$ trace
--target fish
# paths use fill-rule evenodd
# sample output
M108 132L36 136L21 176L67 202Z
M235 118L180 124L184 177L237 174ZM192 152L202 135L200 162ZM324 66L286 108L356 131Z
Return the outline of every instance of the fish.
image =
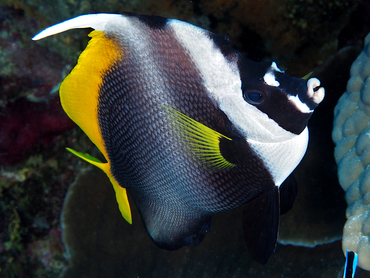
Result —
M314 110L323 99L325 91L317 78L304 79L288 76L273 62L254 62L233 48L229 38L176 19L125 12L121 14L92 14L82 15L49 27L37 34L32 40L37 40L69 30L80 28L93 28L87 48L81 54L76 65L60 86L60 98L62 107L69 117L83 130L104 156L104 162L92 156L70 149L74 154L104 171L112 183L120 212L127 222L132 223L131 210L128 197L136 204L147 232L157 246L169 250L175 250L191 244L198 246L210 230L212 215L243 206L243 236L252 258L263 264L267 263L276 246L280 216L291 208L297 193L297 185L291 174L304 155L308 144L308 121Z
M346 255L346 262L345 262L343 278L354 278L358 262L358 254L352 251L349 251L347 248Z

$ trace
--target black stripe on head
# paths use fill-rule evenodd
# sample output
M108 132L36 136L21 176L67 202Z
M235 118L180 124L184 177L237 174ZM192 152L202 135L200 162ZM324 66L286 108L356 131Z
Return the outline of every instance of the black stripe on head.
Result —
M137 18L143 23L149 27L153 29L163 29L167 23L168 21L168 19L163 17L150 15L145 15L128 12L123 12L122 15L129 17L135 17Z
M295 105L288 100L287 95L277 88L267 86L265 87L269 87L270 93L269 91L270 96L269 100L264 103L260 105L255 105L259 110L265 113L272 119L280 126L286 130L291 132L295 134L299 134L305 129L312 114L313 113L303 113L297 109Z
M304 103L312 110L314 110L318 105L318 103L314 102L312 97L310 98L307 93L308 91L307 80L290 76L287 75L283 73L277 72L275 72L275 77L276 79L280 84L279 88L285 92L287 94L295 96L298 95L298 96L302 103Z
M276 87L268 85L264 82L264 77L267 72L272 70L271 69L272 62L254 62L240 55L238 64L240 72L242 84L242 89L244 100L253 105L261 111L268 115L268 117L272 119L280 126L286 130L299 135L305 128L312 113L303 113L288 99L288 95L296 96L301 91L307 92L307 82L304 80L288 76L276 71L273 72L281 78L276 78L276 80L283 83Z

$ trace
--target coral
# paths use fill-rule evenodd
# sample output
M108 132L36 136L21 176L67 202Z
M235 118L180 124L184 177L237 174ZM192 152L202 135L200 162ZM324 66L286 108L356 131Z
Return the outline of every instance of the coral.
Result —
M370 127L370 46L370 33L365 40L365 45L364 49L352 65L351 70L351 76L347 85L347 90L339 100L334 112L334 126L332 136L336 146L334 155L338 166L338 175L339 181L342 187L346 192L346 199L348 206L346 214L347 220L343 232L343 253L348 249L359 254L359 266L370 271L370 163L370 139L369 135Z
M286 9L288 13L288 17L291 21L293 25L299 27L303 31L309 33L309 36L313 36L322 27L320 24L325 21L325 18L331 18L337 21L344 13L348 13L349 10L353 10L360 1L361 0L339 1L336 0L332 1L312 0L306 1L288 0L287 3Z
M0 83L2 90L0 97L0 107L5 107L9 102L13 102L19 98L26 98L31 101L45 102L51 97L50 94L53 90L63 78L62 72L66 65L61 56L36 45L29 45L29 38L34 34L30 31L35 25L34 20L30 19L25 19L21 12L12 9L0 7L0 28L1 32L0 41ZM39 58L42 55L44 58L41 62ZM29 27L28 30L25 26Z
M220 1L204 0L199 5L203 13L213 19L211 25L216 32L226 34L231 37L234 42L239 42L237 49L246 52L251 59L263 59L267 57L276 60L279 65L284 65L288 73L292 73L304 76L308 69L312 70L321 65L330 55L336 51L337 43L337 36L347 22L351 13L359 1L355 0L342 2L338 1L328 1L314 0L310 1L290 0L276 1L272 0L250 1Z
M167 277L264 277L268 278L287 277L338 277L342 270L344 262L344 257L340 250L340 242L322 245L312 248L278 245L275 253L268 264L263 266L252 260L244 246L241 230L241 223L242 209L232 210L215 216L210 233L199 247L188 246L176 251L169 251L157 248L147 234L143 225L136 207L132 205L133 225L128 224L123 218L118 210L113 189L107 177L101 170L94 168L87 171L81 172L73 184L69 188L61 217L63 241L68 251L69 266L61 276L70 278L79 277L97 278L102 277ZM359 270L355 277L364 277Z
M0 259L0 277L56 277L62 269L48 269L42 264L30 258L27 247L34 242L40 243L45 240L44 245L54 238L48 236L49 230L58 227L60 213L66 191L80 165L69 153L64 149L67 143L72 147L76 142L77 138L86 138L75 130L68 131L76 125L66 116L59 103L58 92L59 83L68 67L60 55L39 46L32 44L30 39L37 29L36 18L26 18L21 10L6 8L2 6L0 10L0 83L1 87L0 102ZM85 143L80 149L91 145ZM44 58L40 59L41 53Z
M32 148L41 143L46 144L51 141L54 137L75 126L65 114L59 103L57 92L59 84L63 77L62 73L66 65L58 54L53 53L38 46L30 46L25 43L23 36L28 33L28 40L31 35L19 26L32 26L32 20L24 19L19 11L1 8L0 19L0 27L2 31L0 39L0 85L2 89L0 96L0 164L12 164L22 161L29 153ZM44 58L40 60L41 54ZM16 20L20 21L17 25Z
M28 251L30 255L31 259L36 259L42 262L45 268L54 272L59 272L67 266L67 261L65 257L64 258L65 253L65 249L62 243L61 238L61 230L54 228L50 230L48 235L41 239L32 243L28 245Z
M335 35L351 12L342 10L339 19L313 12L311 16L324 20L317 26L308 20L308 28L300 28L301 18L308 14L289 11L287 5L294 1L190 1L186 0L134 1L103 0L91 1L60 0L52 4L46 0L4 0L0 9L0 82L2 88L0 96L0 117L14 113L9 108L24 105L27 111L34 109L38 118L58 102L50 92L55 90L68 69L67 63L75 64L80 51L86 44L85 36L75 31L40 42L41 48L29 39L45 27L83 13L133 11L187 20L208 29L231 37L235 46L254 60L276 59L277 50L283 51L279 61L284 63L288 71L296 76L302 76L324 61L335 50L336 42ZM144 228L122 225L123 220L121 216L114 217L108 213L106 217L95 212L89 200L97 200L96 206L117 205L114 200L106 199L99 195L98 178L94 177L85 182L75 217L80 215L84 220L71 227L74 217L68 221L71 233L76 232L76 242L70 242L69 249L80 251L80 262L93 257L91 268L82 263L69 270L76 274L83 272L94 274L94 270L109 271L109 266L116 270L123 263L118 276L133 274L151 277L155 275L166 277L188 277L195 273L208 278L219 269L218 274L228 277L243 277L247 276L270 277L283 273L287 277L297 277L304 271L306 275L320 277L325 272L327 277L336 277L333 273L339 272L344 260L337 243L310 249L279 245L270 267L262 268L248 261L249 257L240 251L242 240L237 241L240 227L234 227L235 223L241 223L239 218L235 219L234 212L220 216L231 220L225 222L215 219L215 227L209 240L230 242L226 249L214 251L221 246L208 245L201 249L187 249L179 254L162 252L156 249L144 232ZM30 262L27 246L35 242L47 245L43 240L49 240L50 229L58 229L61 208L67 188L85 164L64 150L67 146L90 153L92 147L81 131L73 129L36 140L52 140L52 144L46 145L38 143L32 147L26 144L30 156L24 155L21 147L15 156L28 158L11 167L3 164L0 173L0 277L57 277L62 270L55 269L55 274L41 263ZM115 228L104 230L104 225L111 226L110 220L104 223L104 219L121 221ZM16 134L21 134L25 138L26 126L19 124ZM78 224L93 222L90 229L79 230ZM348 32L359 41L358 26ZM332 25L331 33L322 33L321 26ZM252 5L259 6L260 15L249 9ZM107 257L96 255L101 250L107 251ZM95 241L90 241L90 234L98 234ZM309 1L295 1L306 7ZM219 237L221 228L228 238ZM7 244L7 250L4 244L11 241L12 232L14 245ZM94 196L94 187L89 188L88 181L97 188ZM279 46L279 42L285 42L286 48ZM12 160L11 155L5 154L4 158ZM107 181L105 190L112 190ZM283 27L283 33L273 33ZM77 239L81 239L81 244L78 248ZM106 235L113 230L114 236ZM363 28L368 29L368 25L362 24ZM269 5L279 3L279 7ZM19 214L19 222L14 211ZM20 242L16 235L22 236ZM311 39L307 40L307 31ZM355 277L361 277L358 271ZM96 246L100 239L102 244Z
M67 188L74 179L75 173L81 169L81 163L71 154L64 149L66 145L77 148L81 148L85 151L92 146L81 131L75 129L55 138L52 144L42 147L42 153L30 156L22 162L14 166L2 165L0 173L0 261L1 277L56 277L62 272L66 262L60 254L64 251L56 252L59 247L57 231L59 226L59 219ZM49 269L41 262L48 257L43 257L42 252L51 254L48 249L52 250L57 256L53 256ZM33 250L33 260L29 255Z
M30 152L32 148L41 143L45 145L49 144L55 137L65 131L74 127L74 123L66 116L60 105L58 96L56 94L51 100L46 103L33 103L24 99L20 99L13 103L8 104L6 108L0 108L0 162L3 164L14 164L24 159Z
M38 19L40 30L54 24L84 13L106 12L115 13L122 11L128 11L159 15L183 20L195 23L214 32L229 36L240 51L246 53L252 60L273 59L280 65L284 64L289 72L302 76L324 62L336 50L337 42L337 35L346 23L351 13L360 0L343 1L328 1L314 0L310 1L294 0L229 1L219 0L215 1L211 0L191 1L182 0L178 1L167 0L153 1L148 0L140 1L120 1L110 0L108 6L104 0L92 1L58 1L56 5L51 5L45 0L31 0L27 1L7 1L10 6L23 9L28 17ZM87 43L80 34L72 32L41 43L56 52L61 54L66 61L73 63L80 48Z
M9 233L10 240L4 243L4 246L6 250L10 250L12 248L19 250L21 249L21 239L22 237L20 231L20 221L21 221L18 213L16 209L14 207L13 209L13 213L11 216L9 225L8 229L10 234Z
M325 90L325 99L315 111L309 122L310 140L306 155L293 173L298 183L298 195L291 211L281 216L281 223L279 233L279 243L306 246L313 246L330 242L341 239L345 222L345 211L347 207L344 197L344 193L338 182L336 163L333 156L334 144L331 138L334 117L333 112L336 103L345 90L350 74L350 67L362 49L357 47L346 47L336 53L321 67L312 74L320 80Z

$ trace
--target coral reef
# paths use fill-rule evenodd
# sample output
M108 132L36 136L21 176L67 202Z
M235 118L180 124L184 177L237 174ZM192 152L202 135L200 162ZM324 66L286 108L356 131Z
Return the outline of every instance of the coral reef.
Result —
M78 129L63 129L63 119L58 106L57 93L58 84L86 45L86 36L78 32L71 32L53 37L38 44L31 42L30 38L45 27L83 13L131 11L154 14L185 20L216 32L228 35L232 40L235 47L254 60L276 59L281 67L296 76L302 76L324 62L337 48L338 40L340 46L362 43L363 34L369 33L367 1L363 0L354 13L358 1L305 1L300 0L226 1L149 0L139 1L70 1L28 0L24 1L2 0L0 7L0 80L1 85L0 104L0 134L6 134L4 143L12 136L6 147L1 147L0 196L0 277L59 277L65 262L61 254L60 238L52 234L60 228L59 216L66 191L76 176L86 165L65 151L65 146L91 153L92 145ZM214 273L228 277L280 277L283 272L286 277L296 277L303 274L314 277L327 276L340 272L344 259L338 242L311 249L280 245L268 269L250 261L240 238L240 227L233 227L241 221L237 211L221 215L214 220L214 228L202 249L187 248L175 254L156 249L145 233L136 213L133 226L124 225L123 218L108 214L104 219L98 212L95 218L91 201L96 200L100 207L117 205L101 195L97 182L101 179L94 177L88 180L96 187L84 187L90 202L83 202L85 192L81 192L81 206L76 208L82 218L94 222L79 234L77 225L69 220L62 230L76 231L75 243L72 233L66 235L71 241L66 240L72 266L68 271L75 276L85 270L90 275L95 270L109 277L127 275L131 273L142 276L187 277L197 274L201 277L215 277ZM302 202L306 204L304 211L308 216L303 218L299 209L285 226L289 227L286 238L291 239L290 233L300 234L298 241L321 240L319 234L307 235L308 225L317 225L317 208L313 209L311 201L302 192L311 192L301 188L295 207L299 208ZM322 191L321 186L325 186L326 179L304 179L306 172L302 168L302 176L308 187L317 184L314 190L320 191L318 203L324 204L332 186ZM320 223L327 229L339 225L334 212L327 212L334 218ZM36 120L42 121L46 115L49 120L46 131ZM324 235L337 236L337 228ZM102 229L108 226L116 221L117 228ZM22 138L23 145L15 145L16 138ZM73 256L73 249L87 260ZM308 222L297 222L306 218L314 221ZM296 230L295 223L300 223L300 229ZM52 257L56 264L47 262ZM357 272L355 277L366 277ZM90 268L86 261L92 258ZM101 249L107 254L105 258L103 252L98 256ZM82 249L93 252L91 256ZM349 9L345 7L347 2L351 5Z
M0 41L0 82L2 90L0 97L0 107L5 107L9 102L13 102L20 98L25 98L30 101L35 102L46 102L51 96L52 92L56 93L59 84L63 78L63 74L66 64L58 53L52 52L39 46L30 44L30 37L37 28L36 19L26 19L21 11L8 8L0 7L0 28L1 32ZM43 57L42 62L38 57Z
M0 26L2 33L0 40L0 84L2 89L0 96L0 164L14 164L20 162L30 153L32 148L41 143L47 145L54 137L75 126L71 120L66 116L59 103L58 93L58 87L63 77L63 71L66 65L58 54L46 50L38 46L31 46L24 41L27 34L28 41L31 35L30 31L24 30L24 26L32 26L34 21L23 18L19 11L8 9L2 9L2 15L0 12ZM43 59L39 59L42 55Z
M66 145L84 149L92 147L83 133L76 129L53 138L53 144L43 146L40 154L34 154L15 166L1 166L0 175L0 277L57 277L61 271L66 262L62 255L63 251L61 240L57 233L60 228L59 218L68 186L73 182L75 175L84 165L76 158L65 150ZM47 260L49 255L50 260L48 265Z
M200 7L203 13L209 16L212 20L213 30L219 33L224 33L231 37L233 41L238 41L237 48L245 52L251 58L257 54L255 58L260 59L270 58L277 61L279 65L284 65L287 72L303 76L307 73L307 68L314 69L323 64L332 53L336 51L338 34L347 23L351 13L360 1L356 0L342 2L338 1L322 1L318 0L308 1L287 0L279 1L270 0L254 1L219 1L205 0L200 2Z
M351 76L347 85L347 90L340 99L334 111L334 127L332 135L334 141L336 145L335 150L335 158L338 165L338 175L339 181L342 187L346 192L346 199L348 206L346 214L347 220L343 232L343 251L350 250L358 253L359 259L359 266L370 271L370 182L369 178L370 174L370 143L369 139L370 121L370 86L369 82L370 72L370 33L365 40L365 45L364 49L353 64L351 68Z
M352 12L361 0L341 1L327 1L315 0L311 1L293 0L227 1L221 0L215 1L211 0L191 1L182 0L178 1L167 0L153 1L149 0L135 1L118 1L112 0L108 6L105 1L59 1L54 5L50 5L48 1L44 0L12 1L8 0L7 4L12 7L23 9L28 17L37 18L41 29L81 14L100 12L116 13L122 11L127 11L153 14L185 20L217 33L224 34L230 37L237 49L243 52L250 58L255 60L272 59L277 60L279 65L284 65L288 72L302 76L319 65L323 64L330 55L336 51L338 34L347 23ZM61 54L66 61L72 63L86 41L80 34L72 32L41 43L41 44Z
M136 207L132 206L133 224L129 225L121 216L116 203L113 189L106 175L98 169L94 168L80 174L69 190L63 209L62 217L63 241L67 247L70 263L70 267L64 272L62 277L88 277L92 278L103 277L137 277L255 277L337 277L342 270L344 258L340 250L340 242L319 246L315 248L307 248L288 245L278 245L275 253L268 264L263 266L252 260L243 242L241 222L242 209L234 210L214 216L211 232L198 247L189 246L176 251L168 251L157 248L145 231ZM356 277L367 277L358 272Z
M30 255L31 260L37 260L41 262L45 268L45 269L50 270L54 272L59 272L67 267L68 263L65 257L65 249L62 243L61 238L61 230L56 228L52 228L47 236L43 239L38 240L28 245L28 251Z
M58 135L76 126L65 114L60 105L58 95L56 95L46 103L32 103L24 99L20 99L13 103L9 103L5 108L0 108L0 160L1 164L13 164L21 161L31 152L32 148L40 144L47 145Z

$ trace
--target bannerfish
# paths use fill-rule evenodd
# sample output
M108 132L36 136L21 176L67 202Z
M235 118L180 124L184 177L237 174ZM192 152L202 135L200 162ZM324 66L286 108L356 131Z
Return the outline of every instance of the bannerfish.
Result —
M90 14L77 17L47 28L32 39L36 40L75 28L93 28L88 45L81 54L77 64L60 86L60 96L62 107L71 119L84 131L105 157L106 162L102 162L92 156L71 150L76 155L103 170L113 185L121 214L128 222L132 222L127 192L136 204L148 233L159 247L170 250L174 250L193 243L196 247L210 230L212 215L243 205L243 230L246 243L252 257L264 265L275 249L278 234L279 216L291 208L296 195L296 185L290 175L303 157L308 145L308 134L307 123L317 105L324 99L324 89L317 78L303 79L288 76L281 71L274 62L254 62L245 57L233 48L229 38L175 19L129 13L117 14Z

